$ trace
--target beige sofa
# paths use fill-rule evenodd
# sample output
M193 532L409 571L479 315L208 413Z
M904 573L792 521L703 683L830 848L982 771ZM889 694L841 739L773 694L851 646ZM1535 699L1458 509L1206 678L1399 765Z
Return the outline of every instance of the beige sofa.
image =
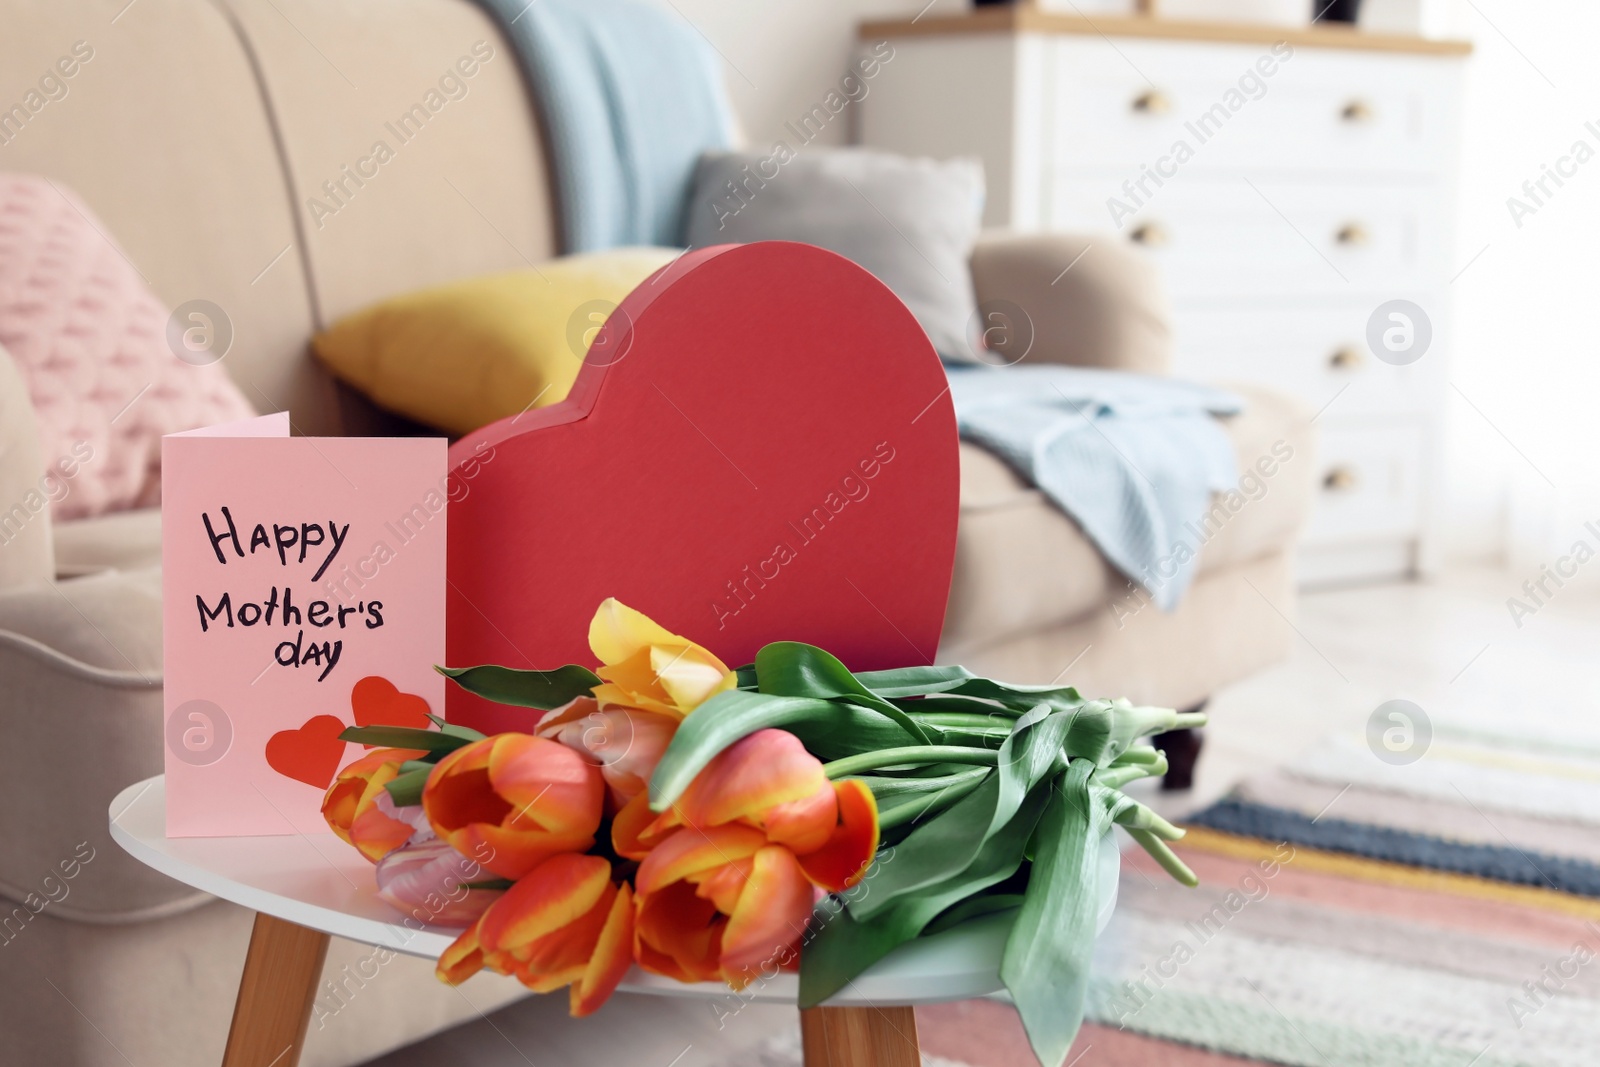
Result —
M515 57L483 13L459 0L0 0L0 107L7 107L80 40L94 50L58 98L0 131L0 168L41 173L77 189L169 305L204 297L227 311L236 337L225 364L260 410L291 409L299 433L358 433L384 426L384 417L331 381L307 356L307 338L318 328L377 299L431 283L536 263L556 252L544 150ZM249 915L146 871L108 841L105 811L119 788L162 770L157 514L131 513L53 526L41 514L0 554L0 898L0 1025L7 1063L188 1065L218 1063L248 933ZM1067 519L988 454L963 445L960 544L942 658L1026 683L1068 678L1086 691L1187 708L1286 653L1291 550L1312 486L1308 416L1280 399L1252 392L1248 412L1228 422L1244 468L1287 448L1294 457L1213 518L1199 577L1179 610L1166 615L1133 594ZM1164 371L1168 340L1157 284L1141 261L1106 238L1067 275L1084 239L989 236L973 258L980 299L1006 297L1032 314L1038 338L1029 359ZM421 960L387 962L374 993L325 995L304 1062L320 1065L356 1063L517 997L516 985L475 978L465 1000L437 986ZM331 216L306 207L479 41L494 50L455 98ZM27 400L0 366L0 491L36 480L42 457L28 450ZM327 972L345 991L371 950L335 942ZM76 877L63 883L60 865L77 860Z

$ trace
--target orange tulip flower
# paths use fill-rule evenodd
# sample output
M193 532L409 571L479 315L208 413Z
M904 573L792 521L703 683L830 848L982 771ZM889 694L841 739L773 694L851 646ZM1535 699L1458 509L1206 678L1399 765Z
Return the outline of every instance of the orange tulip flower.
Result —
M611 706L602 709L594 698L580 697L546 715L535 729L535 735L557 740L597 762L610 792L613 808L618 809L646 789L648 781L675 734L679 720L661 713Z
M619 854L643 860L634 881L639 896L634 955L644 968L685 981L722 980L740 989L765 969L792 964L814 904L822 892L839 892L859 882L878 845L877 807L869 789L858 780L830 783L820 764L791 733L766 728L744 738L718 755L698 776L670 811L653 817L645 793L632 800L613 823L613 842Z
M678 721L710 697L737 686L737 675L712 653L684 637L673 634L639 612L610 597L601 604L590 624L589 639L591 650L602 664L596 672L603 682L592 691L601 707L618 706L656 712Z
M422 806L434 831L464 856L481 857L482 865L501 877L517 880L556 854L588 851L601 820L605 786L598 767L576 751L553 740L512 733L486 738L455 750L440 761L423 790Z
M436 973L441 980L455 986L484 967L499 974L512 975L529 988L543 994L570 985L570 1012L575 1018L593 1013L608 999L632 963L634 904L631 888L613 883L610 863L602 857L571 854L551 856L516 883L440 956Z
M390 748L373 751L357 759L340 771L325 796L321 811L330 828L345 842L352 845L370 862L375 863L411 839L415 826L399 817L384 787L398 775L402 763L425 756L423 751Z

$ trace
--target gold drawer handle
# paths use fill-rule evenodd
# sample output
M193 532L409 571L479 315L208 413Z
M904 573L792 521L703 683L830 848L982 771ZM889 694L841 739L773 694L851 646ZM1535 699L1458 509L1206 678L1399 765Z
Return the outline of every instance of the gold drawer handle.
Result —
M1344 346L1334 351L1329 358L1329 365L1336 370L1354 370L1362 366L1365 361L1363 356L1359 349L1351 346Z
M1371 239L1370 231L1361 223L1354 222L1346 224L1339 229L1336 235L1338 243L1347 247L1358 247L1368 245Z
M1355 489L1359 481L1358 475L1353 468L1341 466L1332 469L1326 474L1323 480L1324 489L1331 492L1347 492Z
M1155 222L1147 222L1140 225L1130 232L1129 238L1135 243L1151 248L1163 247L1170 242L1170 235L1166 228Z
M1150 90L1141 94L1132 101L1132 109L1137 112L1154 115L1169 113L1172 109L1172 102L1170 97L1159 90Z
M1369 121L1374 117L1375 113L1371 105L1365 101L1358 98L1350 101L1344 105L1340 112L1340 116L1343 121L1351 123L1361 123Z

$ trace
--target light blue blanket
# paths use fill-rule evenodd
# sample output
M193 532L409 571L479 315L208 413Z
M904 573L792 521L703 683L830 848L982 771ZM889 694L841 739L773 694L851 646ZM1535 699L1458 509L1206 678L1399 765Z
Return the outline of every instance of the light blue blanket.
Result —
M668 8L641 0L476 0L495 15L516 49L540 111L554 175L563 247L569 254L630 245L672 246L678 243L696 162L704 151L730 147L733 127L716 52L692 25Z
M961 435L1000 456L1073 518L1113 565L1148 591L1162 610L1173 610L1192 579L1211 493L1234 488L1239 474L1233 447L1212 415L1238 413L1243 403L1233 394L1191 382L1113 371L1037 365L1002 368L950 368L948 375Z

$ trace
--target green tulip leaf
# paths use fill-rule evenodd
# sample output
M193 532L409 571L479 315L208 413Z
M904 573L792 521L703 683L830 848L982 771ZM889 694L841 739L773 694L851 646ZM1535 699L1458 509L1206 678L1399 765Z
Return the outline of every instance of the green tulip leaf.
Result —
M1036 851L1021 909L1006 944L1000 974L1014 1001L1038 1060L1046 1064L1062 1064L1081 1026L1100 904L1098 889L1098 858L1101 837L1110 827L1105 811L1090 793L1091 762L1076 761L1050 790L1035 840Z
M880 696L889 699L945 693L978 678L962 666L919 666L887 670L856 673L857 680Z
M864 685L835 657L820 648L799 642L774 642L763 647L756 655L756 672L762 694L790 697L807 697L846 701L856 705L870 708L894 720L920 743L932 743L933 737L914 718Z
M1020 907L1024 899L1023 894L989 892L970 897L946 910L925 928L922 935L931 936L956 927L972 920L988 915L1012 911Z
M889 874L902 860L904 844L880 855L859 886L847 892L842 911L835 897L821 902L801 954L799 1007L810 1008L831 997L862 972L898 946L918 936L945 910L1013 876L1024 861L1026 848L1044 806L1046 789L1029 796L1002 831L989 837L958 869L951 863L951 874L863 920L858 914L861 904L877 898L879 879ZM956 812L960 805L936 816L925 828L932 828L947 820L966 823L970 833L971 822Z
M570 664L550 671L522 670L493 665L462 668L434 667L437 671L470 693L499 704L543 710L549 710L562 706L577 697L589 695L594 687L601 684L601 679L586 667Z
M375 725L371 726L346 728L339 736L340 740L378 747L413 749L431 752L447 753L471 743L470 739L447 732L394 726Z
M1039 784L1052 778L1066 765L1065 744L1083 708L1056 712L1043 703L1022 716L996 755L997 772L934 819L922 821L895 849L893 865L885 865L870 894L854 907L857 919L869 920L904 898L915 896L970 863L989 839L1006 828Z
M432 767L425 767L401 774L391 781L385 786L394 804L398 807L414 806L420 804L423 790L433 769Z

